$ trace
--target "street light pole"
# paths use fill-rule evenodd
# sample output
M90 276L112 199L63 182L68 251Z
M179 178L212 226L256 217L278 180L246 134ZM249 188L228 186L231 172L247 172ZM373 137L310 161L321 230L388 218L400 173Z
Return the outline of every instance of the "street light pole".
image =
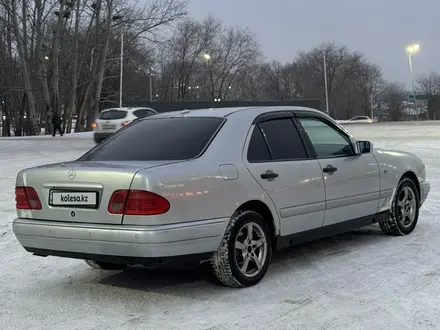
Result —
M323 53L324 71L324 75L325 89L326 105L326 109L327 115L330 115L329 110L328 92L327 74L326 54L326 53L325 49Z
M121 42L120 65L120 95L119 106L122 107L122 100L123 82L123 55L124 49L123 51L124 45L124 34L125 33L121 32Z
M209 63L211 59L211 55L207 53L203 53L202 55L203 59L204 60L206 65L206 69L208 70L208 75L210 74L211 70L209 64ZM207 94L206 94L208 98L210 98L209 96L211 93L211 97L214 92L210 87L208 84L209 83L205 81L205 90L207 90ZM208 78L209 80L209 75Z
M120 81L119 102L119 106L122 107L122 100L123 82L123 63L124 43L124 34L122 30L121 32L120 59ZM112 19L114 22L120 20L118 21L122 21L123 17L122 15L116 15L112 17Z
M418 119L418 115L417 104L416 94L414 78L413 72L412 55L413 54L419 51L420 47L418 44L413 44L408 46L407 46L406 50L408 54L409 65L411 78L412 88L413 95L414 99L414 103L416 116L416 119Z
M153 100L152 93L152 71L150 66L149 68L149 94L150 102L154 101Z
M412 89L414 100L415 109L416 115L417 120L418 118L418 113L416 103L417 99L416 98L415 86L414 79L413 71L412 60L412 56L410 52L408 52L408 56L410 71L411 79Z

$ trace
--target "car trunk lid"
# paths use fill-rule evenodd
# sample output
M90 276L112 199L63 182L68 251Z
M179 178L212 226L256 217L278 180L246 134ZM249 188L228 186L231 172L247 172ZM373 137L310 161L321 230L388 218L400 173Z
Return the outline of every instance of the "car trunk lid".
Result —
M25 186L34 188L41 202L41 210L18 210L18 216L24 218L44 220L89 223L112 224L121 224L123 215L117 214L110 214L107 209L111 197L114 191L122 189L130 189L133 178L139 170L161 166L174 162L172 161L132 162L106 162L79 161L73 162L54 164L28 169L20 172L17 178L17 186Z

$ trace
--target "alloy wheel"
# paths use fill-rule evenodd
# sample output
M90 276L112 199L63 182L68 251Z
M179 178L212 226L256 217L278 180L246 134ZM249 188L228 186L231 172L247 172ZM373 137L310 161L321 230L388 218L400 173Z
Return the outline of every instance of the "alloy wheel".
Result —
M260 225L254 222L248 222L239 230L235 240L234 259L241 274L247 277L253 277L259 274L265 264L268 254L268 245L265 233Z

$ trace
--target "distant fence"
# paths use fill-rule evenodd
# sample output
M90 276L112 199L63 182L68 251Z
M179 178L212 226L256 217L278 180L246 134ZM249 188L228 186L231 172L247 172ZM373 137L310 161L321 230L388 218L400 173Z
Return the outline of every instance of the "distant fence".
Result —
M123 106L138 107L148 107L160 112L176 111L186 109L220 108L225 107L241 107L264 106L300 106L307 107L319 110L321 109L319 100L308 100L303 99L299 100L279 101L274 100L266 101L224 101L216 102L212 101L180 102L163 102L159 101L151 102L126 102Z

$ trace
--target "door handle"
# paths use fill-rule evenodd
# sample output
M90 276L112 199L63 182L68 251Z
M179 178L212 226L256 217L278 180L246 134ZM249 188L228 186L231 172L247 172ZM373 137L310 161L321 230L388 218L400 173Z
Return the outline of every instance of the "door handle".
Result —
M336 169L338 168L331 166L333 165L327 165L327 167L323 168L323 172L326 173L330 174L331 175L338 170Z
M261 174L261 178L264 179L268 179L268 180L276 178L279 176L278 174L271 171L272 170L267 170L265 173Z

